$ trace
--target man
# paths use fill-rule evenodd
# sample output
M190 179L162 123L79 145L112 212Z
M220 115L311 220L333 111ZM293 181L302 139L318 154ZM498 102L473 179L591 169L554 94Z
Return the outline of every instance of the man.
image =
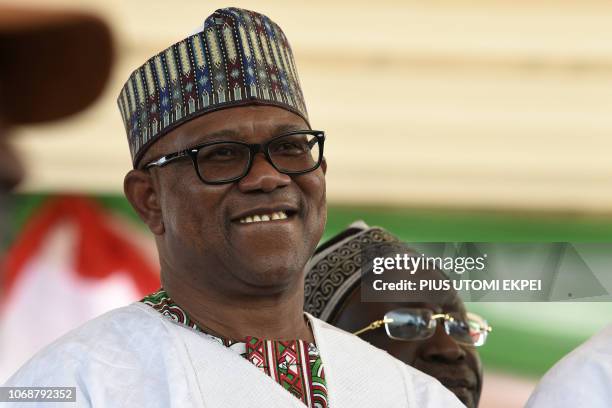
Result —
M482 387L482 366L475 347L483 345L488 332L486 322L475 314L467 313L462 300L455 291L449 291L419 294L425 302L394 302L388 301L362 302L362 277L373 275L369 266L375 257L393 256L398 253L415 254L396 237L380 227L369 227L360 220L319 247L309 263L305 280L305 310L335 326L356 334L373 345L387 351L395 357L437 379L452 392L469 408L477 407ZM432 270L418 270L411 279L447 279L440 272ZM383 323L384 317L397 320L404 319L405 326L397 328L400 334L393 334L393 327ZM480 324L484 330L479 336L467 332L468 324L471 328Z
M555 407L561 408L578 407L601 408L612 406L612 392L610 388L612 381L612 326L608 326L600 332L563 358L545 374L526 404L526 408L536 408Z
M154 235L158 247L163 289L130 306L110 312L71 333L36 356L8 382L12 385L53 385L76 386L78 406L217 407L369 407L375 404L386 407L459 407L460 403L434 380L354 337L303 313L303 270L322 234L326 219L324 141L323 131L311 130L289 45L281 29L266 17L251 11L230 8L220 9L208 17L197 33L167 48L133 72L118 98L135 166L125 177L125 195Z

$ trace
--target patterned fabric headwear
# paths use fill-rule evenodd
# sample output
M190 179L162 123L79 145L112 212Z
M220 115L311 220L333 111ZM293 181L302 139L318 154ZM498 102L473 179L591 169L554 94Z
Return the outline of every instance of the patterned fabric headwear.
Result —
M348 298L361 282L362 267L365 263L363 257L365 248L369 246L384 248L383 244L388 244L395 247L399 245L404 246L399 238L379 227L370 227L362 221L357 221L318 248L306 267L305 287L304 291L305 295L304 310L312 315L332 324Z
M118 103L127 133L133 163L135 168L146 150L154 141L186 121L215 110L242 105L255 104L278 106L298 114L308 123L308 117L290 45L280 27L264 15L251 11L235 8L223 8L216 11L207 18L198 32L178 42L151 58L131 74L118 97Z

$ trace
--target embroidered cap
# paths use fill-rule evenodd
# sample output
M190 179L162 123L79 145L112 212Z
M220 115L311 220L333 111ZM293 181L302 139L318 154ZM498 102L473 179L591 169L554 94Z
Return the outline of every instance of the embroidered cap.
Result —
M308 117L291 48L281 28L264 15L252 11L235 8L223 8L216 11L207 18L198 32L178 42L151 58L132 73L119 94L118 103L127 134L134 167L138 164L145 151L154 141L186 121L215 110L242 105L257 104L278 106L298 114L308 123Z
M362 221L356 221L346 229L323 244L318 248L306 267L305 285L304 292L305 299L304 306L305 311L320 319L333 324L337 315L344 305L347 299L360 284L362 275L362 267L365 263L363 256L365 247L381 247L380 250L385 250L384 244L388 244L393 248L404 245L399 238L380 227L370 227Z

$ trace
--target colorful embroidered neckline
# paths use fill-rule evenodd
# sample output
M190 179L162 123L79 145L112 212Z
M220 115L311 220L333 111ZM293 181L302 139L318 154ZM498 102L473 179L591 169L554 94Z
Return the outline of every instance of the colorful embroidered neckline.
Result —
M229 348L244 357L310 408L328 408L328 402L325 376L322 362L319 351L316 345L302 340L268 340L247 336L244 342L240 342L209 334L195 323L184 310L173 301L164 289L160 290L145 297L141 301L159 312L164 316L205 334L212 339Z

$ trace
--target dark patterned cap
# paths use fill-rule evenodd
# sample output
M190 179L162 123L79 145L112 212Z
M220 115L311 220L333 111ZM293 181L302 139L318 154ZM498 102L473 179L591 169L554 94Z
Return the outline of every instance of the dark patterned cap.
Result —
M379 227L370 227L362 221L357 221L318 248L306 267L305 286L304 291L305 295L304 310L316 317L333 324L337 315L347 299L361 282L362 266L367 263L363 258L366 247L377 247L384 251L387 244L394 246L403 245L398 237Z
M298 114L308 123L308 117L290 45L280 27L264 15L251 11L235 8L224 8L216 11L208 17L198 32L178 42L151 58L132 73L119 95L118 103L127 133L134 168L146 150L154 141L186 121L215 110L242 105L257 104L278 106Z

